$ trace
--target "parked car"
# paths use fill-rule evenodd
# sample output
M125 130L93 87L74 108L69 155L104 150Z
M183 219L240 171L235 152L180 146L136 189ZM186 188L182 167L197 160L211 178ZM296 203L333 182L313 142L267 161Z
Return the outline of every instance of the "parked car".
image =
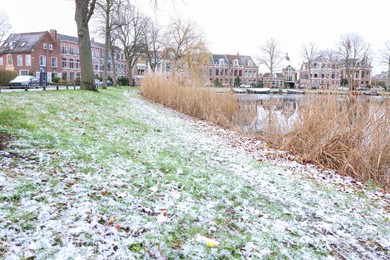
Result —
M384 91L385 90L384 87L380 86L373 86L371 90L374 91Z
M350 89L347 87L339 87L339 91L347 91Z
M39 86L38 81L38 79L33 76L25 75L23 76L18 76L14 79L9 82L9 87L12 88L31 88L29 87L34 86L38 87Z
M107 82L107 86L112 86L113 84L113 82L112 81L108 79Z
M366 87L358 87L357 90L360 91L366 91L369 89Z

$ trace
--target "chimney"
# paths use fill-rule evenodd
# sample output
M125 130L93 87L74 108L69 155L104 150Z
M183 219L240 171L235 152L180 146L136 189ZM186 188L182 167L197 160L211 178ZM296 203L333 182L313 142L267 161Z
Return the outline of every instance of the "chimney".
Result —
M54 42L55 41L57 40L57 31L54 29L50 29L50 34Z

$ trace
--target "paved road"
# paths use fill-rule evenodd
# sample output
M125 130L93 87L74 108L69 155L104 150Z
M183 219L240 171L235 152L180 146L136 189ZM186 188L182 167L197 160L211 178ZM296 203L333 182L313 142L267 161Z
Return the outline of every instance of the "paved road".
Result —
M45 90L53 90L70 89L80 89L80 86L46 86ZM26 90L22 88L12 89L11 89L7 86L0 86L0 92L15 92L26 91ZM41 91L45 89L42 87L37 87L39 88L33 87L29 88L27 91Z

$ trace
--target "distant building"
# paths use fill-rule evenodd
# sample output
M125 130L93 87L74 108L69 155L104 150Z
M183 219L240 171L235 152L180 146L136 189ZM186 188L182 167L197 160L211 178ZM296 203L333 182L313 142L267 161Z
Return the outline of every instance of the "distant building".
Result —
M210 54L210 64L206 66L207 84L210 85L233 86L236 78L240 78L241 84L246 84L248 85L257 83L259 79L258 71L258 67L250 56L237 54L238 55L220 54Z
M263 84L265 88L284 88L284 77L283 73L279 72L276 72L272 73L272 82L270 77L271 73L269 72L263 74Z
M10 35L0 48L0 69L14 71L18 73L18 75L32 75L40 79L41 72L45 76L45 80L51 81L52 77L56 76L60 73L62 68L60 63L61 59L60 45L59 41L46 31L47 32L37 32L13 34Z
M336 89L347 82L348 80L347 70L340 60L336 57L331 58L327 57L320 57L312 62L311 75L311 87L317 89ZM356 86L365 85L371 84L371 74L372 68L370 64L360 63L353 76L354 81ZM309 66L307 62L301 65L299 73L299 87L304 88L310 88L310 76Z
M73 84L81 77L80 58L79 54L78 39L75 37L59 34L54 30L49 30L51 31L11 34L0 48L0 69L16 71L20 75L32 75L38 78L43 76L43 80L47 82L52 82L53 77L60 77L65 81ZM92 40L91 45L94 73L96 77L102 77L104 68L104 45L93 41ZM119 48L115 48L115 64L117 71L117 77L127 76L127 65L122 52ZM112 71L113 58L109 55L108 72L112 77Z
M290 65L288 65L282 69L282 73L284 78L284 87L287 88L295 88L296 80L296 70Z

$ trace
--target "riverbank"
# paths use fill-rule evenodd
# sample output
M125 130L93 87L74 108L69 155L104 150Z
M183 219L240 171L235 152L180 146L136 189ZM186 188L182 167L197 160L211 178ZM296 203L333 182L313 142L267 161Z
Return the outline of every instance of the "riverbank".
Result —
M13 137L1 152L0 167L1 208L0 213L0 256L4 258L120 258L263 258L326 259L330 258L367 259L390 257L389 195L379 189L365 187L351 178L339 176L336 172L317 168L311 164L302 165L289 154L273 150L265 143L184 115L162 106L143 101L136 90L110 88L96 93L76 90L68 91L15 93L0 96L0 132ZM219 247L209 247L196 241L197 234L219 241Z

